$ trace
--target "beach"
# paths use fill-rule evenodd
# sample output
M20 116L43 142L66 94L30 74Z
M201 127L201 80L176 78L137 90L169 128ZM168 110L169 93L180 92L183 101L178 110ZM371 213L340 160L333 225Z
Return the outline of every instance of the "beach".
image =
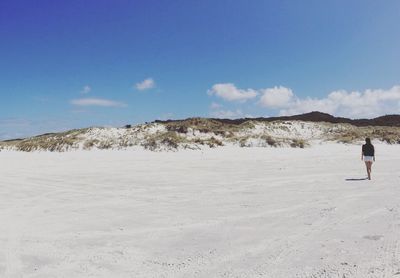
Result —
M140 149L29 153L10 151L0 151L0 277L9 277L243 277L395 277L400 276L400 186L399 161L400 145L376 144L376 161L372 167L372 181L366 180L365 166L361 159L361 146L353 144L317 143L305 148L259 148L221 147L216 149L184 150L173 152L153 152Z

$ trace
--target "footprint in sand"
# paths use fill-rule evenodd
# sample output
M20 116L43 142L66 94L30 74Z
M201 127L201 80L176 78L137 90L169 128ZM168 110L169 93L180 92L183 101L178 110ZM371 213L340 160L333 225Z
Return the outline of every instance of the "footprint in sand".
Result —
M377 241L378 240L380 240L385 236L381 235L367 235L363 237L365 239Z

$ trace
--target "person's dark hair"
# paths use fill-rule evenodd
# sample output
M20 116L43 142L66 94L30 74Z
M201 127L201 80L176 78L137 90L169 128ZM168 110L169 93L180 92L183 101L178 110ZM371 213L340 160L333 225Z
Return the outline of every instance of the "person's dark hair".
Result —
M366 138L365 140L366 144L371 144L371 142L370 138Z

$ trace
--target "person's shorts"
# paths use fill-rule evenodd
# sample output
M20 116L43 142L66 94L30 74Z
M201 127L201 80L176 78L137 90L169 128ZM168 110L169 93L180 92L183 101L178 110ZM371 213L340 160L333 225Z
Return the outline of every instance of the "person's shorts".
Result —
M364 160L365 162L369 161L372 162L373 160L373 156L364 156Z

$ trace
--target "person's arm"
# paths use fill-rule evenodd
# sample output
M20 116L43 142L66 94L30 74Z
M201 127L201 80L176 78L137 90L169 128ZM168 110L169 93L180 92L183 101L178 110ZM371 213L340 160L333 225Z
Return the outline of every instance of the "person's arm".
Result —
M363 160L363 149L361 152L361 160Z
M374 154L373 156L373 160L375 163L375 150L373 145Z

